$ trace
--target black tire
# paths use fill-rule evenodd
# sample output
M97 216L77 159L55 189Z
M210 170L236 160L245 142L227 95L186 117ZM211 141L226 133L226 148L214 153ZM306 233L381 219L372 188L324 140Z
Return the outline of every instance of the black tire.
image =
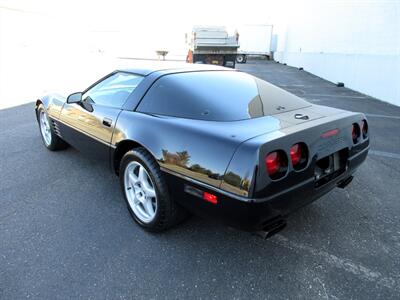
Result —
M242 54L238 54L236 57L236 62L239 63L245 63L246 61L246 56Z
M170 228L184 220L188 215L188 213L172 199L171 199L165 179L157 163L148 151L141 147L128 151L123 157L121 161L119 173L121 189L129 211L135 222L145 229L152 232L161 232ZM141 221L134 213L128 201L126 193L127 188L124 180L126 168L131 161L135 161L139 163L145 168L153 183L156 193L157 210L156 210L155 215L152 221L148 223Z
M68 147L68 144L64 141L56 134L55 133L53 124L48 116L47 112L43 104L40 104L37 109L37 118L39 126L40 134L43 143L46 148L51 151L55 151L64 149ZM47 144L41 132L41 128L40 119L41 112L45 112L44 113L49 123L51 138L51 142Z

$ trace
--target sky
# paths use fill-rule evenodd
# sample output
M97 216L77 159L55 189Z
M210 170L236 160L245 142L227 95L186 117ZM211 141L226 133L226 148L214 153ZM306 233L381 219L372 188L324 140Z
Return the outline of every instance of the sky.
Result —
M157 58L155 50L168 50L167 59L185 59L188 48L185 44L185 33L189 33L193 25L225 25L231 35L242 24L273 24L275 33L283 28L289 12L295 11L296 1L249 0L245 2L232 0L215 1L211 0L191 1L158 1L152 0L142 1L112 0L114 1L52 0L0 0L0 108L25 102L48 92L63 90L73 91L82 89L117 66L114 57Z
M377 48L368 46L375 42L380 52L392 49L380 41L391 32L398 36L394 24L390 31L385 29L379 39L363 39L362 35L353 32L378 32L386 20L379 20L388 14L381 13L374 17L374 5L384 10L386 6L380 6L380 1L391 3L399 0L240 0L202 0L198 1L156 0L135 1L131 0L96 1L90 0L0 0L0 108L25 102L50 91L68 90L79 91L114 68L122 62L115 62L115 57L146 58L157 58L156 50L168 50L167 59L185 59L188 49L185 43L185 33L189 33L193 25L225 25L231 35L242 25L251 24L273 24L273 33L278 35L278 50L305 51L367 52ZM308 32L307 36L299 35L288 38L293 31L301 28ZM357 29L350 25L356 16L360 20ZM345 32L337 28L348 26L351 30ZM325 27L314 28L315 23L320 24L324 23ZM355 40L368 40L370 43L352 42ZM130 66L126 59L122 65ZM316 44L314 40L323 41ZM326 22L318 21L325 18ZM394 44L389 38L389 44Z
M270 24L277 21L280 9L275 1L264 0L234 1L215 1L210 0L192 1L139 1L115 0L111 1L53 0L0 0L0 108L30 100L33 94L38 97L51 91L82 89L117 65L115 57L157 58L155 50L168 50L168 59L184 59L188 49L185 43L185 33L189 33L193 25L224 25L232 35L236 28L243 24Z
M157 49L165 49L174 53L185 52L185 33L190 31L192 25L225 25L232 35L235 29L242 24L271 24L281 18L278 7L283 6L275 1L260 1L256 0L242 1L213 1L209 0L193 1L156 1L152 0L144 1L127 1L123 0L105 1L49 1L39 0L33 1L11 0L0 0L0 8L8 8L25 14L25 20L20 20L19 26L28 28L35 17L46 21L50 26L44 30L42 36L39 32L35 32L30 36L36 36L40 39L49 36L55 36L59 32L70 32L67 36L61 36L68 40L75 36L80 40L82 47L87 47L91 50L99 46L104 51L125 55L131 52L147 52Z

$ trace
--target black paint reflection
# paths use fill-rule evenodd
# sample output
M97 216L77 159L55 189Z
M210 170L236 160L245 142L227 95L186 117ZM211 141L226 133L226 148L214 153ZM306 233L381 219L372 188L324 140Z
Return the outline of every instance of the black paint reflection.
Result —
M186 175L195 179L204 181L206 178L209 184L216 185L220 185L215 181L219 181L223 178L220 174L212 172L211 170L203 167L200 164L196 163L191 164L191 157L187 150L179 151L172 153L165 149L162 149L162 153L163 157L160 161L163 167L176 171L182 172Z
M240 177L239 175L233 172L229 171L223 177L224 185L225 189L236 194L247 195L248 192L250 188L250 181L247 177L245 178Z

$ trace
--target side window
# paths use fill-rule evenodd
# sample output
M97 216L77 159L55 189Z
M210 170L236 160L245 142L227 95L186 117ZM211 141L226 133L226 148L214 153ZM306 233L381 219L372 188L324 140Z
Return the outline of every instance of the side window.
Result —
M118 72L108 77L93 87L83 94L82 99L86 101L94 103L100 105L118 108L121 108L124 103L128 97L141 81L143 78L142 76L128 73Z

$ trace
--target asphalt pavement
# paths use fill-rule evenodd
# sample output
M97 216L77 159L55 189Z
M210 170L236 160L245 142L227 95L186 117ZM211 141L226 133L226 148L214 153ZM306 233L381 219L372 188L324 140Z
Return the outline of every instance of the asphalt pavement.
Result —
M371 135L371 153L357 172L354 181L344 190L337 189L310 205L291 215L285 230L268 240L194 216L178 227L162 234L151 234L144 231L133 222L126 208L119 186L118 178L103 166L87 159L73 148L57 152L50 152L42 145L32 103L0 111L0 299L80 299L187 299L192 298L215 299L400 299L400 107L396 107L326 81L303 71L273 62L249 61L237 68L267 80L316 104L325 105L366 113Z

